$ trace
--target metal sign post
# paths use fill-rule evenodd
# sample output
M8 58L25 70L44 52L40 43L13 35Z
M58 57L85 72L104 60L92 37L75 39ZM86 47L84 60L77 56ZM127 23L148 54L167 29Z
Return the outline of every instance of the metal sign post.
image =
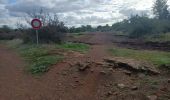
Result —
M39 35L38 30L41 28L42 24L40 20L38 19L33 19L31 22L32 28L35 29L36 33L36 38L37 46L39 43Z
M38 30L36 30L36 33L37 45L39 44L39 37Z

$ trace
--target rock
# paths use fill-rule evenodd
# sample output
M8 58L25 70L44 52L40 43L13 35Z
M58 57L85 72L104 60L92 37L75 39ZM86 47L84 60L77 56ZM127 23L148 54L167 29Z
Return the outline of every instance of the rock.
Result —
M170 83L170 79L168 79L168 83Z
M118 92L114 92L113 95L118 95L119 93Z
M128 71L124 71L125 74L131 76L132 74L132 72Z
M104 62L95 62L95 64L100 65L104 65Z
M72 66L73 68L74 64L70 63L68 63L71 68Z
M65 76L67 75L67 72L63 72L62 75Z
M93 69L90 70L92 74L94 71Z
M118 87L122 89L126 87L124 84L117 84Z
M90 64L91 62L92 61L87 61L85 62Z
M74 79L75 77L75 79L79 77L75 76L73 76Z
M103 60L107 63L116 65L117 67L125 69L131 71L141 73L143 73L148 72L146 73L156 75L160 73L157 69L155 69L157 68L152 65L145 62L138 61L133 59L127 59L119 57L115 58L117 57L113 58L107 58Z
M108 68L109 73L110 72L113 72L113 69L112 68Z
M113 95L112 91L109 91L106 95L107 97Z
M138 87L137 86L133 86L132 88L131 86L131 90L138 90Z
M162 90L160 91L166 92L169 90L165 87L163 87L159 89Z
M82 63L77 63L76 66L78 66L79 70L80 71L84 71L89 68L90 68L89 64L85 63L84 64Z
M100 74L104 75L108 74L104 71L100 71Z
M71 84L72 89L73 88L76 88L76 85Z
M76 57L83 57L85 55L83 54L78 52L72 51L70 51L70 53L69 51L67 55L70 55Z
M149 98L147 99L152 100L158 100L158 97L156 95L152 95L147 97Z
M80 85L82 85L80 86L84 85L81 81L79 84Z
M74 82L79 83L79 81L77 80Z
M105 87L110 87L110 85L109 84L105 84Z
M112 65L116 64L116 60L115 60L111 58L105 58L104 61L110 64L114 64Z
M139 78L144 78L146 75L142 73L141 73L139 74L138 75Z

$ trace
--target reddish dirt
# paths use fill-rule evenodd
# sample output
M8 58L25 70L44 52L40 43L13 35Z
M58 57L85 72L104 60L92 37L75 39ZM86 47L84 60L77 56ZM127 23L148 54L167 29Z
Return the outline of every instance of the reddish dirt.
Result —
M168 51L169 53L170 49L170 42L145 42L142 38L136 39L128 38L128 36L116 35L115 35L112 33L88 33L84 34L84 36L80 36L79 38L72 38L74 37L68 38L69 41L76 42L80 42L94 45L99 44L107 45L109 44L113 44L119 47L134 49L141 50L151 50ZM101 37L96 37L99 36ZM94 38L95 37L97 38Z
M97 34L96 33L91 35L91 37L87 39L85 43L93 44L89 52L85 54L80 54L76 52L71 52L65 55L67 57L64 61L54 65L50 71L41 76L33 76L23 70L25 65L23 59L19 58L21 57L13 51L1 45L0 46L0 100L148 100L147 96L153 95L158 97L158 99L166 100L170 99L170 85L167 81L169 77L169 74L156 76L150 76L143 74L133 74L130 76L126 74L124 69L116 69L110 70L108 66L101 66L100 64L104 58L109 56L106 51L106 49L111 48L110 44L112 43L110 39L111 35L110 33L106 34L101 33ZM81 73L75 65L78 62L82 63L89 62L92 64L89 69ZM126 86L123 88L119 88L116 84L123 84ZM139 88L136 90L132 90L131 87L136 86ZM92 62L97 62L93 63Z
M100 32L96 33L87 33L82 36L81 36L78 38L68 37L67 40L73 42L79 42L82 43L80 42L85 43L93 45L108 45L112 44L113 40L113 34L111 33L105 33Z

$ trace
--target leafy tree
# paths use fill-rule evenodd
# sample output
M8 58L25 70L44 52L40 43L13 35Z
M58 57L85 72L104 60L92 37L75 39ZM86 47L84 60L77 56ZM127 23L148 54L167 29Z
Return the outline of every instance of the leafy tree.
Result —
M155 13L156 18L161 19L167 19L169 17L169 13L168 9L167 0L156 0L155 4L154 2L153 11L154 15Z

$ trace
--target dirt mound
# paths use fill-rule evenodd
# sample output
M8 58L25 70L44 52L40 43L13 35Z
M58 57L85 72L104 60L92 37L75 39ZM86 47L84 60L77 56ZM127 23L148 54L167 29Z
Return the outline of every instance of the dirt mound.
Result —
M148 74L144 73L134 74L134 73L130 71L130 75L128 74L126 69L113 68L113 65L109 65L108 63L102 62L78 62L73 65L66 71L67 75L64 76L66 77L70 77L71 81L72 80L76 82L73 82L72 86L74 89L73 91L77 93L76 95L73 93L71 97L74 96L76 100L87 100L84 98L88 98L90 100L140 100L151 100L150 97L155 96L153 97L159 98L163 98L163 95L170 93L170 89L168 83L169 82L163 81L165 82L161 83L160 78L160 76L148 76ZM157 88L153 88L152 81L157 81ZM165 87L169 89L165 90L167 93L159 91L159 89L163 89ZM146 77L151 81L145 83ZM148 93L145 91L149 91Z
M116 68L116 67L120 68L124 68L124 69L137 73L141 73L139 72L143 73L154 74L156 75L160 73L152 64L147 64L149 63L139 61L132 59L127 59L119 57L114 57L116 58L107 58L103 59L106 60L104 61L110 64L108 65L110 65Z
M88 69L92 66L100 66L98 65L108 68L109 66L111 71L112 70L116 68L121 68L128 71L126 73L127 75L129 70L130 71L129 74L132 73L139 74L137 73L142 73L150 75L157 75L161 73L151 64L145 63L146 62L137 61L133 59L127 59L119 57L114 57L116 58L105 58L103 62L91 62L81 63L79 62L72 66L77 66L79 69L79 71L84 71ZM104 73L104 72L105 71L101 72Z

